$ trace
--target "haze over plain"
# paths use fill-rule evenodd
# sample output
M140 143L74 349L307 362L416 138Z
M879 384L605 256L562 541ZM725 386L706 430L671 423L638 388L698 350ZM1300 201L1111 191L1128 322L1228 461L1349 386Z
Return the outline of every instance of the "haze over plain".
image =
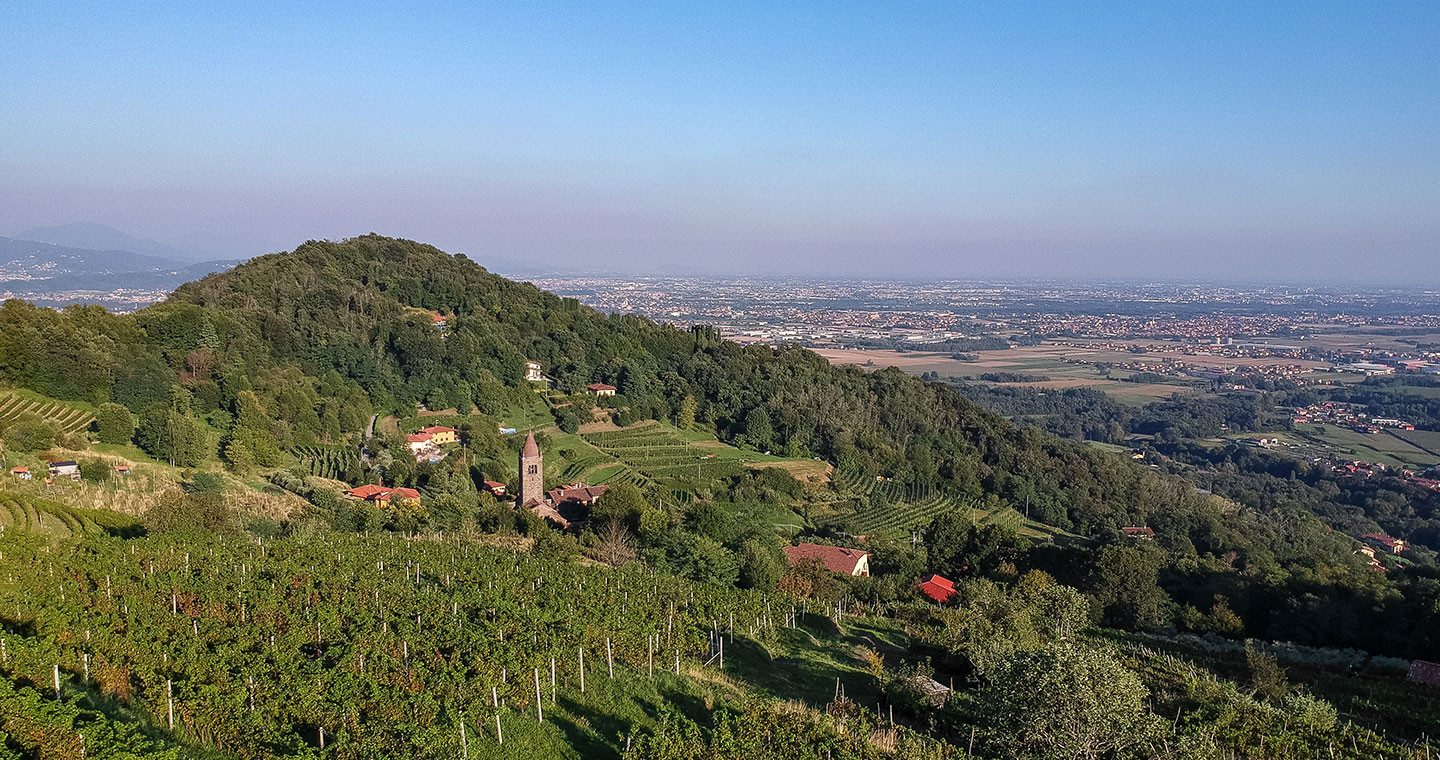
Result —
M672 8L632 4L540 9L521 3L296 8L277 3L175 8L38 3L8 11L0 123L0 234L85 220L228 259L288 248L300 240L379 232L417 238L476 256L575 270L623 272L1125 277L1428 284L1440 245L1440 68L1440 5L1422 2L1165 5L812 4L791 2Z

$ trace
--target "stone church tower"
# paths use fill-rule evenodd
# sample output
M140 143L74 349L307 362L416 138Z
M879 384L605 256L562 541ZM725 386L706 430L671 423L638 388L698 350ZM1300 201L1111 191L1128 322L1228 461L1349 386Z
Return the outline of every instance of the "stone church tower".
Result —
M520 484L517 503L522 506L543 502L544 498L543 479L543 457L534 438L533 432L529 432L519 456L519 470Z

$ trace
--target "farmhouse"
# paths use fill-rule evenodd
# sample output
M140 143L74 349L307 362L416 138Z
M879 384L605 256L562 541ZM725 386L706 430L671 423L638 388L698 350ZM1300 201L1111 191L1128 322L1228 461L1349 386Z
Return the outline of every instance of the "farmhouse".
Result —
M447 326L448 322L446 317L443 315L435 314L431 316L432 324L437 330L444 330Z
M1153 540L1155 535L1153 528L1142 526L1132 526L1130 527L1123 527L1122 531L1127 538L1144 541Z
M51 478L64 477L68 477L73 481L79 481L81 477L78 462L68 461L52 461L48 463L49 474Z
M598 398L605 397L612 397L616 394L617 388L613 386L603 383L594 383L587 386L587 390L593 395Z
M953 582L936 574L931 574L920 578L920 589L922 593L937 603L943 603L949 600L955 593Z
M12 467L10 471L12 475L23 480L29 480L33 478L28 467L20 466Z
M402 502L418 502L420 494L417 490L403 487L393 488L372 484L369 484L353 488L346 492L347 496L354 499L379 503Z
M525 363L525 371L524 380L531 382L545 382L546 379L544 375L542 366L539 362L528 360Z
M453 444L457 442L457 432L455 428L443 426L431 426L422 429L417 433L429 435L432 443L436 445L442 445Z
M507 494L507 488L505 484L500 482L487 480L483 482L484 489L496 498L504 498Z
M1400 554L1408 548L1405 540L1395 538L1382 533L1367 533L1362 538L1363 541L1378 549L1386 550L1393 554Z
M818 559L829 571L853 576L866 577L870 575L867 552L855 549L807 543L784 548L789 564L793 567L807 560Z

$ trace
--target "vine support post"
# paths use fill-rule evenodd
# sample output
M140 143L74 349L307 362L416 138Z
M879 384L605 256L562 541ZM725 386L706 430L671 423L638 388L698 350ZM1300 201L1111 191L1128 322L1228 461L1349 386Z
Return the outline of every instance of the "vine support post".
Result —
M534 680L536 699L536 704L537 722L543 723L543 715L541 690L540 683L539 670L538 667L534 669Z
M611 643L611 639L607 637L606 641L607 655L607 665L608 675L611 680L614 677L613 670L613 652Z
M584 665L583 646L578 649L579 655L579 667L580 689L581 693L585 693L585 670Z

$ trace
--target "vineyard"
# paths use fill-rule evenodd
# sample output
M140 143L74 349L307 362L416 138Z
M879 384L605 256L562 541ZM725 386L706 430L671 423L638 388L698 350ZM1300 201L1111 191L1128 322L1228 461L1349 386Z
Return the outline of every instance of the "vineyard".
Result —
M304 445L296 447L295 453L311 475L334 480L346 480L346 471L359 466L359 457L353 448L344 446Z
M132 523L129 519L108 510L93 510L71 507L56 502L13 493L0 493L0 525L5 535L14 532L38 534L53 538L65 538L126 530Z
M501 740L514 756L574 756L577 743L614 757L617 735L654 712L634 707L633 721L611 714L626 693L653 704L681 693L721 699L699 669L717 669L720 641L737 652L763 652L792 615L791 600L658 576L636 567L615 572L450 541L332 535L322 539L184 541L169 536L137 539L92 538L67 556L5 554L7 582L0 588L5 627L1 679L60 695L67 704L115 703L185 744L210 746L246 759L324 752L339 757L462 757L467 750L495 757Z
M939 515L959 509L969 510L968 506L960 504L955 498L927 485L904 485L889 481L878 480L873 476L853 470L837 470L834 482L837 491L848 496L863 499L877 490L886 503L877 509L862 505L856 513L846 521L852 533L870 535L906 536L910 531L923 528Z
M717 455L717 450L693 445L672 431L655 424L643 424L624 430L583 434L582 439L619 460L638 473L640 479L665 479L704 483L716 479L732 477L745 471L744 463L733 458L722 458Z
M27 398L15 393L0 393L0 427L3 423L27 414L32 414L42 419L56 423L63 432L74 434L85 431L93 420L95 415L81 409L57 401Z

